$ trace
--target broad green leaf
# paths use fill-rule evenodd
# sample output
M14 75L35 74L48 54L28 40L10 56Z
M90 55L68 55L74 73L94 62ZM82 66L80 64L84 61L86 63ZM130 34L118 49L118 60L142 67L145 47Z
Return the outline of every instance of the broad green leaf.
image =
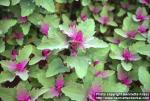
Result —
M108 6L103 6L103 7L100 14L102 16L108 16L108 10L109 10Z
M118 17L122 17L125 13L126 15L126 11L124 9L120 9L118 13L117 14Z
M116 22L114 21L109 21L109 23L108 24L112 26L117 27L118 26Z
M0 35L3 34L7 33L10 28L14 26L17 22L15 19L9 19L5 20L0 20L0 26L1 24L0 29Z
M148 43L147 45L144 43L135 43L140 46L137 47L137 52L143 55L145 55L149 57L150 57L150 50L149 52L150 48L150 45Z
M11 0L11 5L15 5L19 3L21 1L19 0Z
M128 92L128 87L125 85L120 83L114 82L113 82L110 80L104 80L101 85L103 90L103 92Z
M107 26L100 25L100 31L101 33L105 33L107 30L108 29Z
M79 23L78 28L78 29L82 31L84 36L88 38L94 35L95 33L95 23L93 19L87 19L87 20L83 22L83 21Z
M16 76L17 75L24 81L26 81L28 79L29 75L28 76L28 71L27 70L23 72L16 72Z
M68 48L68 44L66 40L66 36L58 30L54 28L53 28L49 30L49 35L47 39L47 37L43 37L42 41L38 47L37 48L41 50L46 49L54 50L55 49L59 49L59 50L63 49Z
M136 30L138 26L138 23L137 23L132 20L132 16L127 16L129 17L125 17L123 21L123 25L122 28L125 32L126 31Z
M48 69L46 73L46 77L51 77L57 74L62 73L63 73L69 70L67 67L65 67L61 59L59 58L55 58L57 59L53 59L48 65Z
M115 29L115 31L114 29L115 33L121 36L126 38L127 37L125 32L121 29Z
M56 97L52 100L56 101L70 101L69 97L65 96L62 95L62 96L58 98Z
M40 61L45 59L45 57L39 56L35 56L32 58L31 59L29 62L29 65L33 65L39 62Z
M40 25L43 19L43 16L39 13L35 13L37 12L33 13L28 17L28 20L35 25Z
M19 54L16 59L18 62L26 59L29 59L30 54L31 56L32 50L32 45L27 45L23 47L19 52Z
M10 81L13 77L14 78L12 74L11 73L7 71L4 71L0 73L0 83L2 83L6 81Z
M122 61L121 64L123 68L127 71L130 71L132 68L132 64L130 63L128 63L124 61Z
M49 88L42 88L38 89L32 89L31 94L33 98L32 97L32 101L36 101L38 98L39 97L48 91L49 91Z
M149 90L150 88L150 74L147 69L146 67L141 66L140 68L139 66L138 73L139 79L142 84L144 87L144 88Z
M32 0L21 0L20 4L21 8L21 16L29 16L32 12L33 14L34 8L35 10L35 5Z
M54 13L55 12L55 8L54 1L52 0L35 0L36 5L40 6L47 10L49 12Z
M111 44L111 53L109 55L112 59L123 60L125 59L122 57L122 49L120 48L116 45Z
M5 44L3 40L1 38L0 41L0 53L4 52L5 50Z
M88 50L88 52L89 56L93 59L91 60L96 60L105 61L107 59L109 51L110 51L110 47L105 47L107 48L93 48Z
M78 56L74 57L67 57L67 60L66 58L65 63L68 63L66 64L72 68L75 68L75 71L79 78L82 78L86 76L88 67L89 65L89 59L86 57L81 56Z
M90 4L90 0L82 0L82 2L81 2L83 6L86 6Z
M5 6L9 6L10 5L10 1L8 0L0 0L0 5Z
M30 29L31 23L27 22L29 23L22 24L20 25L22 29L24 35L27 35L28 34Z
M66 85L63 89L62 87L62 92L66 95L64 96L68 96L71 100L80 101L86 101L85 97L87 92L86 91L83 85L82 84L72 83L68 85Z
M108 44L102 40L99 39L95 37L93 37L91 38L85 41L87 42L84 43L84 47L87 48L104 48L108 47Z
M55 81L54 78L46 77L46 71L41 71L37 73L37 78L39 82L40 83L45 87L47 88L52 86L52 84L53 86Z
M16 89L14 88L6 88L0 87L0 97L2 100L3 101L16 101Z
M46 17L44 19L44 23L48 23L50 26L51 27L58 28L59 26L60 19L59 18L57 15L46 15Z

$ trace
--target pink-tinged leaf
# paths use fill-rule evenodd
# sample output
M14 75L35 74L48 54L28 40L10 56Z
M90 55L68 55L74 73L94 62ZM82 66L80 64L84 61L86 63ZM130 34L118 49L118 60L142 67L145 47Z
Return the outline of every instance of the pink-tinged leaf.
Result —
M93 6L95 7L91 7L90 10L91 10L93 14L95 14L99 13L100 9L100 8Z
M105 70L106 71L99 71L95 73L96 78L97 77L106 78L109 76L109 71Z
M28 92L24 90L20 90L22 91L18 91L17 94L16 99L17 97L17 101L31 101L31 98Z
M49 56L51 51L49 49L46 49L42 50L42 56L46 57L47 59L48 57Z
M61 91L61 90L64 85L64 80L62 75L61 75L57 77L55 86L60 93Z
M137 21L143 21L147 19L149 19L149 17L143 14L143 10L139 8L138 8L136 12L136 17Z
M19 40L23 39L24 35L22 32L14 32L12 33L13 35L12 34L13 38L17 39L15 40Z
M46 36L48 36L49 26L48 24L44 23L42 24L41 24L40 28L40 32L44 34Z
M20 16L19 18L19 22L22 23L26 23L28 19L28 17L26 16Z
M98 93L102 92L102 90L100 86L98 85L92 85L88 92L87 99L88 97L89 101L97 101L96 97L96 93Z
M13 49L11 52L12 59L15 60L16 60L16 57L18 54L17 50Z
M87 19L87 15L82 13L80 16L80 17L82 21L86 21Z
M119 80L124 84L127 86L129 86L132 82L132 81L129 77L126 71L122 70L120 70L119 72L118 70L117 76L118 80Z
M118 45L121 41L122 40L115 38L117 39L113 39L112 42L113 43Z
M95 60L94 62L93 60L93 65L94 67L101 62L99 60Z
M24 60L16 64L16 71L21 72L23 72L25 69L26 64L27 66L28 60Z
M101 18L100 16L99 23L101 23L103 25L107 25L109 21L109 17L107 16L102 16Z
M119 81L126 79L128 76L126 72L124 71L118 71L117 78L118 76L118 80L121 80Z
M75 35L77 35L75 34L79 32L78 31L76 27L76 25L73 21L70 25L68 30L63 30L64 34L65 34L69 37L71 38L72 37Z
M13 61L9 62L8 61L8 66L9 64L8 69L11 71L15 71L16 69L16 65L17 63Z
M133 30L126 33L126 34L129 39L134 39L137 33L137 31Z
M60 96L61 92L62 87L63 89L64 84L64 80L62 75L59 75L56 80L55 84L56 85L50 88L50 93L51 91L52 95L57 97Z
M121 2L121 7L125 9L128 9L130 5L129 4L128 2Z
M150 4L150 0L140 0L141 3L146 5Z
M148 32L148 28L146 26L142 25L141 24L138 28L138 32L143 35L144 34L147 32Z
M58 97L59 96L59 92L56 90L55 86L54 86L50 88L50 92L55 98L55 96Z
M125 61L130 62L128 61L133 61L137 60L136 56L127 49L124 49L123 54L122 52L122 57L123 57Z

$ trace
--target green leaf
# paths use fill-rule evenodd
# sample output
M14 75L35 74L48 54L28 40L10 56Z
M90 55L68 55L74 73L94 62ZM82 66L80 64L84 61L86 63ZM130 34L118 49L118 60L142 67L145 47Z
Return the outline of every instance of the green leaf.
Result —
M129 63L122 61L121 64L123 68L127 71L130 71L132 69L132 65L133 64Z
M0 87L0 97L2 100L3 101L16 101L16 89L14 88L6 88Z
M110 21L108 24L112 26L117 27L118 26L116 22L114 21Z
M36 5L40 6L47 10L49 12L54 13L55 12L55 8L54 1L52 0L35 0Z
M82 0L82 5L85 6L89 5L90 4L90 0Z
M75 71L79 78L82 78L86 76L88 67L89 65L89 59L86 57L81 56L78 56L74 57L67 57L67 60L66 58L65 63L68 63L66 64L72 68L75 68Z
M61 3L67 3L67 0L55 0L56 2Z
M27 70L23 72L16 72L16 76L17 75L24 81L26 81L28 79L29 75L28 76L28 71Z
M37 78L39 82L40 83L46 88L48 88L52 86L52 84L53 86L55 81L54 78L46 77L46 71L42 71L44 70L41 71L37 73Z
M58 28L59 26L60 19L59 18L57 15L46 15L45 19L44 17L44 22L49 24L51 27Z
M31 1L33 0L21 0L20 4L21 8L21 16L29 16L32 12L33 14L33 12L35 8L35 6L33 2Z
M0 53L4 52L5 50L5 43L1 38L0 40Z
M0 5L5 6L9 6L10 5L10 1L8 0L0 0Z
M49 35L47 39L47 37L43 37L42 41L38 47L37 48L41 50L46 49L54 50L55 49L59 49L59 50L63 49L68 48L68 44L66 40L66 36L62 33L56 29L54 28L53 28L49 30Z
M84 43L84 47L87 48L104 48L108 47L108 44L102 40L99 39L95 37L93 37L91 38L85 41L87 42Z
M122 29L125 31L127 31L136 30L138 26L138 23L137 23L132 20L132 16L128 16L126 17L125 17L123 21L123 25Z
M6 81L10 81L13 77L13 76L10 72L6 71L4 71L0 73L0 83L2 83Z
M3 34L7 33L10 28L14 26L17 22L15 19L9 19L5 20L0 20L0 26L1 24L0 29L0 35Z
M113 83L109 81L108 82L104 82L103 86L102 87L103 91L106 92L127 92L128 91L128 87L127 86L120 83Z
M123 60L125 59L122 57L122 49L117 46L118 45L111 44L111 53L109 55L112 59Z
M139 66L138 73L139 79L142 84L143 85L145 89L149 90L150 88L150 75L146 67L141 66L140 68Z
M138 46L136 50L137 52L143 55L145 55L149 57L150 57L150 50L149 52L150 48L150 44L146 45L143 41L143 43L138 42L140 43L136 43Z
M61 59L59 58L55 58L57 59L53 59L48 65L48 69L46 73L46 77L51 77L57 74L62 73L63 73L69 70L67 67L65 67Z
M22 24L20 25L22 29L24 35L27 35L28 34L30 29L31 23L27 22L29 23Z
M39 97L48 91L49 91L49 88L42 88L38 89L32 89L31 94L33 98L32 97L32 101L36 101L38 98Z
M101 33L105 33L107 30L108 29L107 26L100 25L100 31Z
M40 25L43 19L43 16L39 13L35 13L37 12L33 13L28 17L28 20L35 25Z
M83 85L75 83L71 83L73 84L67 85L66 86L62 88L62 92L66 95L64 96L69 96L67 97L71 98L71 100L80 101L86 101L85 97L86 95L86 91Z
M149 44L150 42L150 29L148 32L148 39L147 40Z
M83 22L83 20L80 24L79 22L78 29L82 31L84 36L89 38L90 37L94 35L95 33L95 23L93 19L87 19L87 20Z
M15 5L19 3L21 1L19 0L11 0L11 5Z
M29 59L30 54L31 56L32 50L32 45L28 45L24 46L20 51L19 49L19 54L16 59L18 62L26 59Z
M31 59L29 62L29 65L33 65L39 62L40 61L45 59L45 57L39 56L35 56L32 58Z
M115 33L121 36L126 38L127 37L125 33L122 29L115 29L115 31L114 29Z

